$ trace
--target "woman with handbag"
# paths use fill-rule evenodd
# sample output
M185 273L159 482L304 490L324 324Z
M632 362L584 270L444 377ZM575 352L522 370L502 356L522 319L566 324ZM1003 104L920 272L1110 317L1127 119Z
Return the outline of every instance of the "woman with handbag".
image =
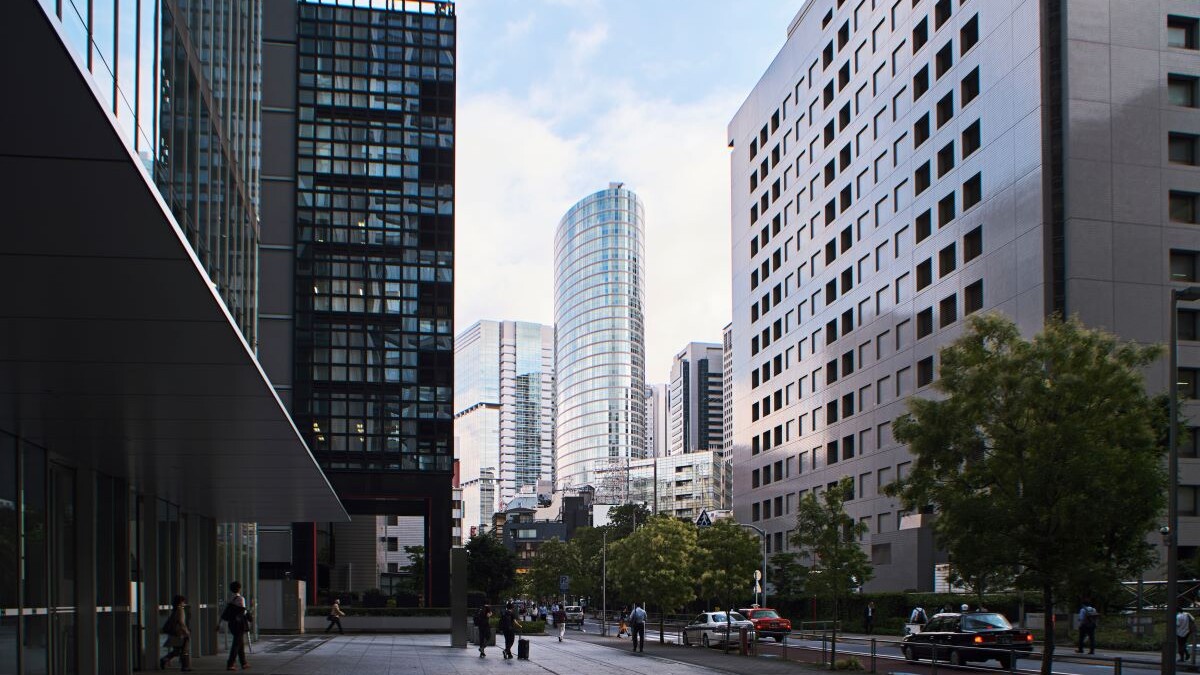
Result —
M190 631L187 626L186 599L183 595L176 595L173 600L173 607L170 615L162 629L162 633L166 635L166 644L171 650L168 654L160 659L159 665L160 669L165 669L170 666L170 661L177 656L180 658L181 670L185 672L191 672L190 645Z

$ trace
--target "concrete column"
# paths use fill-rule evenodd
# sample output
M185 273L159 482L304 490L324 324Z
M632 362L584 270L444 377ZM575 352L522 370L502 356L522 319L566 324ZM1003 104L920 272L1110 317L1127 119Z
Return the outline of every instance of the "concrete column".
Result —
M142 540L138 559L142 582L140 596L137 601L138 616L137 621L141 630L141 665L143 670L156 669L160 653L157 621L158 615L158 528L157 523L159 506L157 498L151 494L144 494L141 502L140 525Z
M450 552L451 618L452 622L451 631L451 647L466 648L468 644L467 583L468 556L465 548L452 548Z
M75 567L76 645L77 673L97 672L97 640L96 517L95 473L91 469L77 468L75 479Z
M190 643L190 650L193 657L208 653L200 643L202 634L215 632L211 630L205 630L205 623L202 617L203 612L199 608L202 591L201 583L206 569L211 573L212 566L208 564L206 552L213 544L203 545L202 540L205 534L201 519L193 513L187 513L180 528L186 537L186 555L184 559L185 570L183 576L185 580L185 588L171 592L172 596L177 593L181 593L187 598L190 605L189 616L193 638Z

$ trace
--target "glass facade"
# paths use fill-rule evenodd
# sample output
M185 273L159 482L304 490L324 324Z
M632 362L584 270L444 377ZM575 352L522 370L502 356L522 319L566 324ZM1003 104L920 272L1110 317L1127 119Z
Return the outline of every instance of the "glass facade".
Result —
M455 98L455 19L451 3L346 3L342 5L302 2L299 6L297 115L295 419L323 469L335 472L451 472L452 458L454 110Z
M60 22L73 57L91 76L109 113L114 117L127 145L138 154L248 343L255 345L259 231L258 212L261 57L261 0L39 0L47 14Z
M644 208L635 193L615 183L575 204L559 222L555 242L555 360L557 381L556 400L556 488L565 490L590 485L598 489L598 501L623 501L627 480L612 473L627 470L629 460L645 457L644 255Z

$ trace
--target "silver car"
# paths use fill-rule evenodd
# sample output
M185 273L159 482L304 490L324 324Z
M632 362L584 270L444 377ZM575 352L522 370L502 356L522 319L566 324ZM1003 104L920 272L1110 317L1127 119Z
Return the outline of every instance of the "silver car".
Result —
M741 628L747 628L749 640L756 640L754 624L737 612L730 612L717 611L701 613L683 628L683 642L685 646L697 644L707 647L714 644L719 645L735 642L739 639Z

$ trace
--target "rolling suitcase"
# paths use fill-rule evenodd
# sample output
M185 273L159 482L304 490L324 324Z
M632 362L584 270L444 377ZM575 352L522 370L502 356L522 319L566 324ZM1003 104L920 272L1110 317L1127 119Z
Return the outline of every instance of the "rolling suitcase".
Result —
M521 660L529 660L530 656L530 641L520 636L518 643L517 658Z

